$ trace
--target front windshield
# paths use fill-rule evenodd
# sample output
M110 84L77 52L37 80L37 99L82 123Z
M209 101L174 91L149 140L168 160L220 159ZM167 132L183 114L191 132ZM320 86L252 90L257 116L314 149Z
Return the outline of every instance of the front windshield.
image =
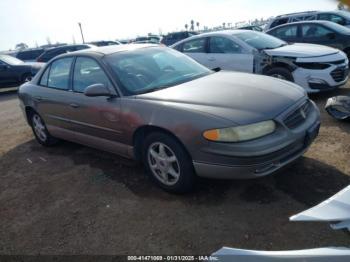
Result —
M187 56L179 52L169 48L159 47L154 47L150 48L143 48L131 51L116 53L110 55L105 58L107 62L111 67L118 79L125 94L130 95L145 93L187 82L212 73L212 71L197 63Z
M10 65L16 65L23 64L23 61L11 56L7 55L0 55L0 60Z
M272 49L287 45L287 43L277 38L263 33L251 31L246 31L244 32L236 33L233 35L243 41L250 46L259 50L268 49Z

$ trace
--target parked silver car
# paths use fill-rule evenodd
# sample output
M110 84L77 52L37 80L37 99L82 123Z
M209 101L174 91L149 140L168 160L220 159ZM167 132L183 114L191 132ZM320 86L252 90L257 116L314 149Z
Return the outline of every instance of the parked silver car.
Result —
M181 53L172 49L155 45L120 45L76 52L59 56L50 62L32 81L21 86L19 92L20 104L38 142L46 146L51 146L61 139L69 140L139 160L143 162L152 179L165 190L176 192L182 192L190 190L194 184L196 175L213 178L254 178L269 174L302 155L317 135L320 124L319 111L313 102L309 100L304 90L295 84L274 78L243 73L225 72L213 72Z
M220 68L226 70L245 72L265 75L274 77L293 82L302 87L309 93L313 93L330 90L334 89L345 84L348 79L349 70L348 59L345 53L337 49L326 46L302 43L294 44L289 44L273 36L259 32L250 30L226 30L224 31L212 32L206 33L191 37L176 43L171 47L184 53L203 65L211 69Z

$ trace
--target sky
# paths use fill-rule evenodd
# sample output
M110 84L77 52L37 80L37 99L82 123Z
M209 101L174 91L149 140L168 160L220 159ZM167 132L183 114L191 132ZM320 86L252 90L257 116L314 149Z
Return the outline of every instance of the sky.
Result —
M151 33L159 34L177 30L183 30L185 24L190 24L191 19L200 23L200 29L204 26L211 27L229 23L252 20L256 18L266 18L286 13L310 10L335 10L338 3L334 0L36 0L35 0L0 0L0 50L14 49L16 44L23 42L32 47L39 45L47 44L48 37L52 43L58 42L72 43L74 39L78 43L82 42L78 22L82 23L85 41L122 39L145 35Z

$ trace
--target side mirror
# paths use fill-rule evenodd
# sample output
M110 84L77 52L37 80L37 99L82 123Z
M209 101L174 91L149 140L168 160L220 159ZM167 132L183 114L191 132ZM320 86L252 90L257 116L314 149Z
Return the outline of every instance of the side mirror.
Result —
M89 86L84 90L84 94L89 97L105 96L110 97L112 96L111 92L109 90L104 84L98 83L99 84L94 84Z
M221 71L221 68L219 67L215 67L217 68L213 68L212 71L217 72Z
M335 39L336 35L336 34L332 32L333 33L328 33L326 36L330 39Z

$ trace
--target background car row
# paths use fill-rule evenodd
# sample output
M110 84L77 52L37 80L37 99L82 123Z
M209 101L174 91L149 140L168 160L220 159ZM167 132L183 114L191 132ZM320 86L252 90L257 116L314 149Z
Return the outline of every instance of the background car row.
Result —
M285 41L279 41L262 33L257 33L253 31L263 31L259 26L246 26L234 31L226 30L219 32L201 33L192 31L174 32L164 36L150 35L139 37L133 40L123 41L96 41L85 44L64 45L51 48L38 48L9 53L22 61L35 61L45 63L58 55L90 48L127 43L141 44L148 43L161 44L170 46L188 55L200 63L211 69L219 70L220 69L262 74L275 77L294 82L305 88L307 92L316 92L333 89L346 83L348 76L348 60L341 52L323 47L312 47L299 44L290 46L294 43L308 43L324 45L341 50L349 57L350 53L350 30L345 26L350 26L350 14L346 11L339 10L326 12L313 11L289 14L278 16L270 21L265 27L265 33ZM1 78L6 78L8 67L3 67L0 73ZM319 58L312 58L315 54ZM0 82L9 82L4 79ZM20 77L21 81L26 78Z

